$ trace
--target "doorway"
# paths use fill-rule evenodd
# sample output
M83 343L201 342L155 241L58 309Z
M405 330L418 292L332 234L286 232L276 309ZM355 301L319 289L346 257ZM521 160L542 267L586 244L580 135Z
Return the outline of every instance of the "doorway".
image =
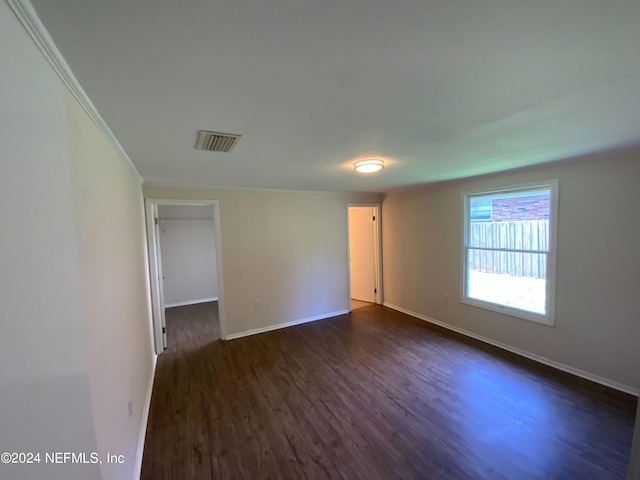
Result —
M349 204L347 208L348 226L348 239L350 310L374 304L382 304L381 268L380 247L380 204Z
M215 338L225 339L224 304L222 278L222 270L219 211L217 201L192 201L147 199L146 203L147 229L155 347L158 354L166 351L168 343L167 332L172 330L176 336L176 318L189 318L191 314L201 315L208 309L216 308L215 315L210 315ZM172 329L167 327L167 314L170 318Z

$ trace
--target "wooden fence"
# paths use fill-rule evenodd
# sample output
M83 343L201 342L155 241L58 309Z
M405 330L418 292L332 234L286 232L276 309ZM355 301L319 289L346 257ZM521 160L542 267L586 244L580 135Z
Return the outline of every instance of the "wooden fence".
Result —
M530 221L495 222L474 222L470 224L468 244L470 248L468 252L469 265L472 270L489 273L506 274L523 277L546 278L546 268L549 233L549 220L532 220ZM483 250L484 248L508 249L542 251L542 253L509 252L490 250Z

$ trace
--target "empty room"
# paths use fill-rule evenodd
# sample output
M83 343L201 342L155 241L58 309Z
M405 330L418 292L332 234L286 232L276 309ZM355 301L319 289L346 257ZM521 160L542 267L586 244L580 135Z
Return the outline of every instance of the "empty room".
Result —
M640 1L615 0L365 2L188 0L182 1L0 0L0 105L1 217L0 480L336 479L640 480L640 215Z

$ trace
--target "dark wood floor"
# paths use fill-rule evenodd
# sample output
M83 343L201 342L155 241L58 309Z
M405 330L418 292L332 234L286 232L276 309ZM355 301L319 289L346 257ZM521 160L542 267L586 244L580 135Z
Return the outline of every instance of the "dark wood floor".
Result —
M216 304L195 307L176 308L167 315L170 348L158 361L142 467L142 480L181 479L433 479L624 479L629 457L636 399L445 331L381 306L373 305L342 316L222 343L212 327Z
M374 303L368 302L355 299L351 299L351 306L352 310L353 310L366 307L368 307L376 304Z
M187 355L192 351L200 346L206 345L220 339L220 330L217 306L219 302L208 302L166 309L167 339L167 347L165 354ZM165 358L163 354L159 359Z

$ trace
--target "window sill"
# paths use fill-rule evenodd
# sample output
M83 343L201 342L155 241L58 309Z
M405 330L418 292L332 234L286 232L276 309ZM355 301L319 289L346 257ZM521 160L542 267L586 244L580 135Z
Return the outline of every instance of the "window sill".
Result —
M542 315L496 304L469 298L461 298L460 303L487 310L536 323L554 328L555 324L553 315Z

